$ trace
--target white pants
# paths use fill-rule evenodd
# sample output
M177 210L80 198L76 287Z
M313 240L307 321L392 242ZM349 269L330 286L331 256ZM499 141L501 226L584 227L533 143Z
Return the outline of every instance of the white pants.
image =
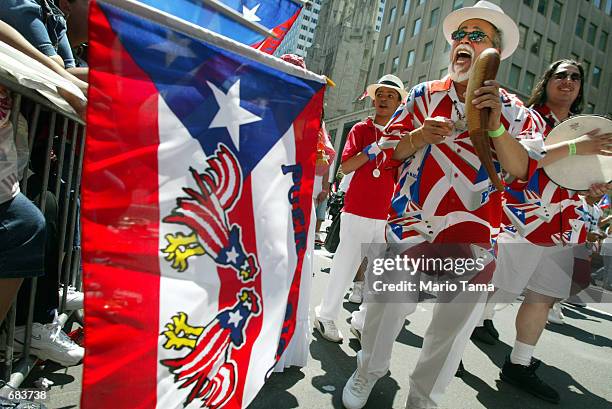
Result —
M433 316L424 337L424 341L418 361L410 379L410 388L407 404L407 408L435 408L440 402L446 388L450 383L455 374L467 343L474 328L481 318L488 292L461 292L453 302L439 302L434 305ZM417 303L369 303L366 309L365 322L361 340L362 350L358 354L358 370L362 376L372 379L377 379L385 375L389 369L393 345L404 323L406 316L415 311Z
M500 288L510 294L519 294L526 288L539 294L560 299L569 298L572 280L574 257L582 246L552 246L548 247L532 244L519 235L512 237L502 232L498 238L498 252L496 268L492 281L496 288Z
M345 212L341 214L340 239L338 247L334 256L329 279L325 295L317 309L319 317L329 320L336 320L340 311L344 294L352 281L362 260L362 244L367 245L374 243L385 243L385 232L386 220L370 219Z

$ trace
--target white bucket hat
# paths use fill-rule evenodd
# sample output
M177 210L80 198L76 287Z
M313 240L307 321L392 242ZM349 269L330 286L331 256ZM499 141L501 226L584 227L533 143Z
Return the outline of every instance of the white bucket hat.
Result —
M444 35L448 43L452 44L451 34L458 29L461 23L467 20L474 19L482 19L492 24L502 33L501 56L502 60L509 57L516 49L518 45L520 36L518 28L516 24L499 6L487 1L481 0L476 3L473 7L466 7L458 9L452 12L444 19L443 26Z
M385 87L393 89L399 92L402 101L404 101L408 94L404 87L403 82L396 76L391 74L387 74L380 78L377 83L368 85L366 89L366 93L371 99L375 99L375 94L377 89L381 87Z

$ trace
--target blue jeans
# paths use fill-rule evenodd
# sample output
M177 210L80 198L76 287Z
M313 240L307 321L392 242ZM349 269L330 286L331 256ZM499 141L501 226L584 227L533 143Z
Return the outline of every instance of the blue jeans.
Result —
M16 278L40 276L44 273L45 225L45 220L39 209L21 193L14 198L0 205L0 278Z

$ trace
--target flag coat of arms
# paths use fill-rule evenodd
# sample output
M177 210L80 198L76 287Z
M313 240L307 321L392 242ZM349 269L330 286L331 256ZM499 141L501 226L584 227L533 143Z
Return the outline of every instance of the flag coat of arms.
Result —
M252 401L293 336L304 255L308 243L317 136L320 127L325 78L155 10L143 4L128 0L93 1L90 16L90 75L88 131L82 193L83 258L87 326L82 408L172 408L177 407L244 408Z

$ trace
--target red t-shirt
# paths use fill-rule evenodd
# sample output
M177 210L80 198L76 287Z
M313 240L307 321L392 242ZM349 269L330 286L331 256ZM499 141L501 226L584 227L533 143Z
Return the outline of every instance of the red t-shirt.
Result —
M394 149L386 149L384 161L381 153L375 159L368 162L355 171L347 192L346 192L343 211L363 217L382 220L386 221L397 176L397 168L400 163L391 159ZM342 163L361 152L367 146L381 138L383 134L381 129L377 129L371 118L367 119L354 125L348 135L342 155ZM373 176L373 171L378 168L381 175L377 178Z

